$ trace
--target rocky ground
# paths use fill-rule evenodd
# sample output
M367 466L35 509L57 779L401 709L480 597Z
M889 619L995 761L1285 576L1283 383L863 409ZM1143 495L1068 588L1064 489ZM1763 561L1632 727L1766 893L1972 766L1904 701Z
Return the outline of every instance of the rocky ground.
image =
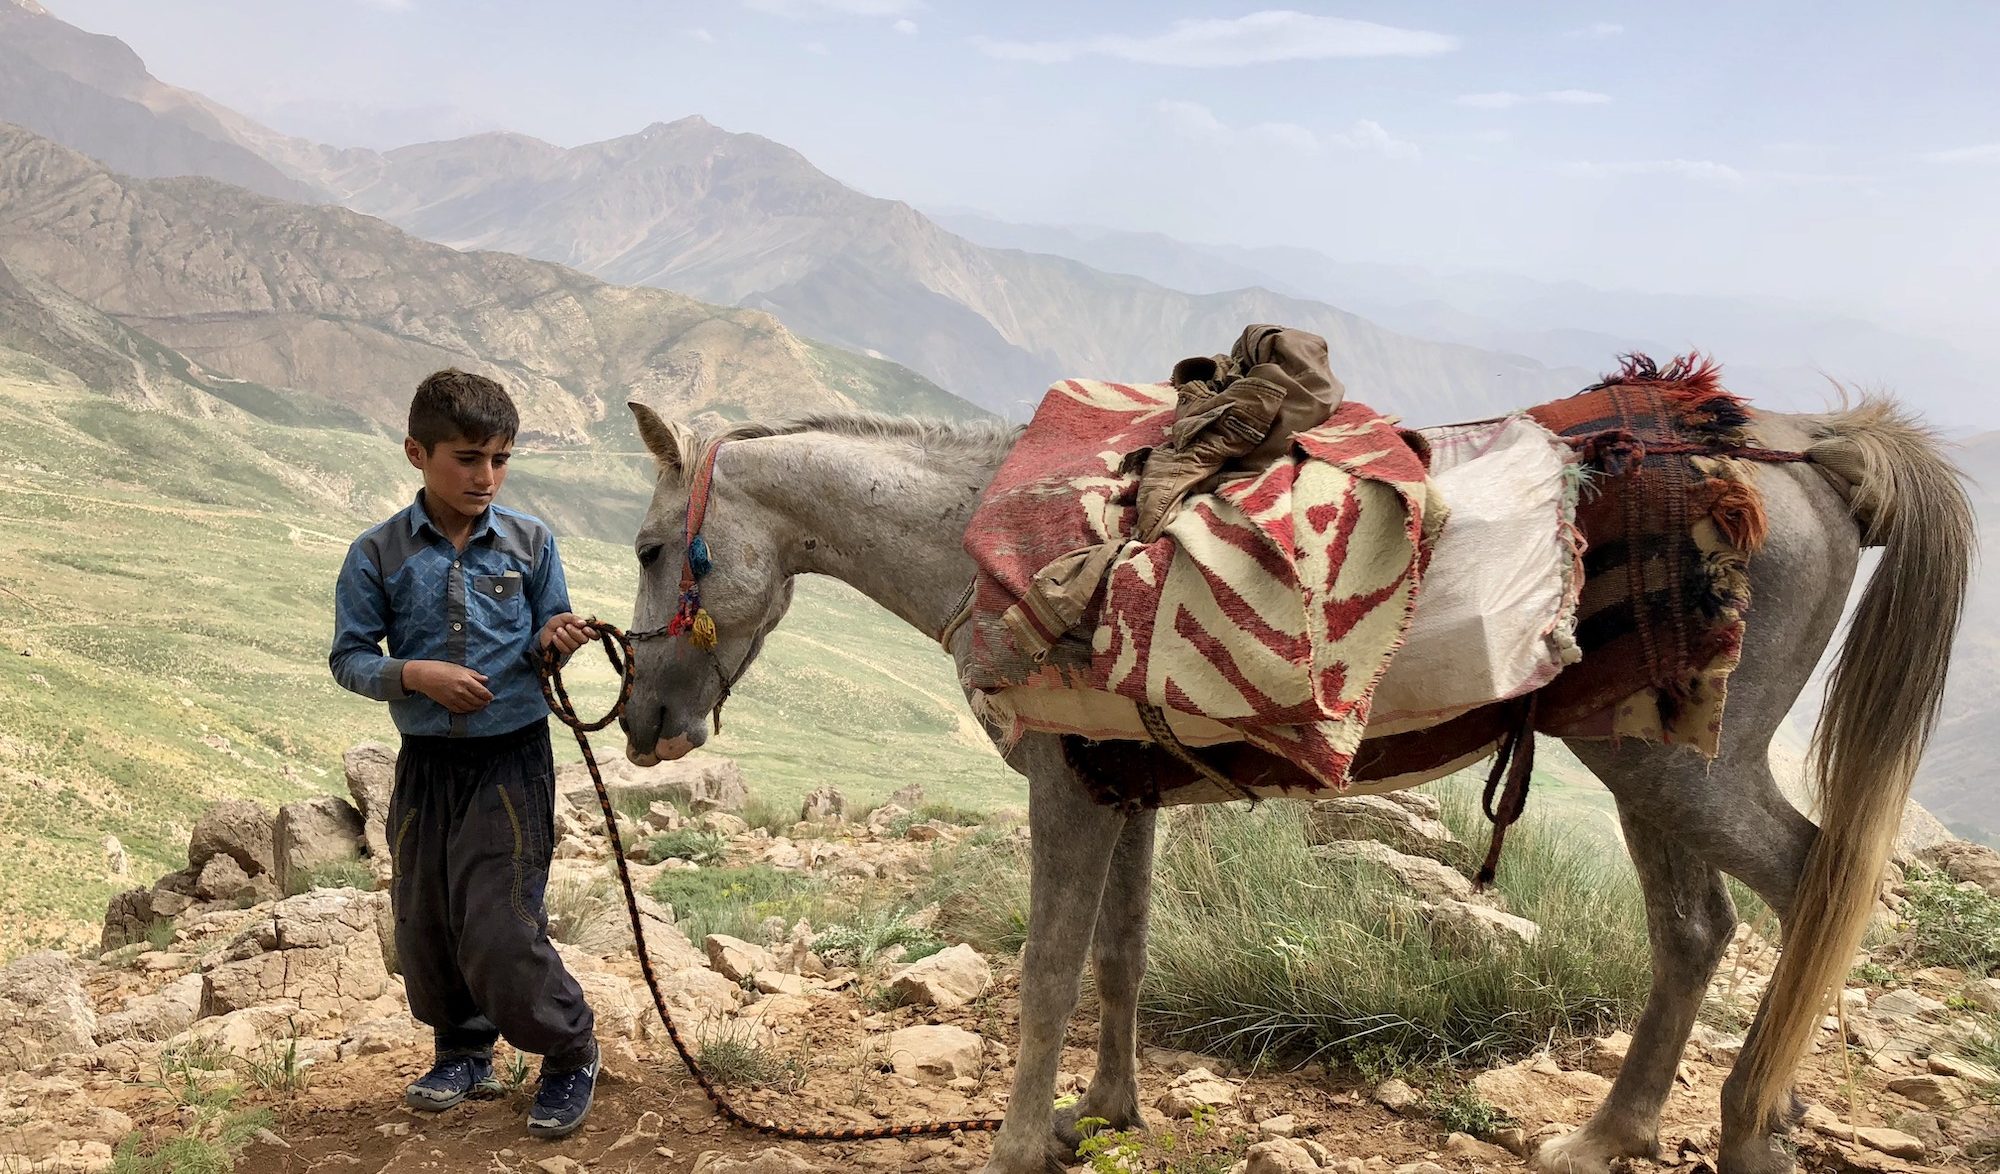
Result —
M397 978L386 893L371 889L385 861L381 824L393 763L386 749L364 745L347 755L352 802L325 797L271 811L235 801L214 806L193 830L187 868L112 901L99 959L29 954L0 971L0 1171L215 1170L171 1155L234 1151L238 1170L455 1172L949 1170L978 1168L990 1143L984 1134L860 1144L777 1143L721 1122L676 1058L642 981L620 905L590 927L557 925L561 951L596 1007L608 1062L595 1113L581 1134L553 1145L523 1135L533 1069L502 1048L508 1094L429 1117L403 1108L399 1090L428 1064L428 1032L410 1019ZM824 944L808 923L770 919L753 941L715 934L691 942L667 908L643 899L646 936L677 1026L730 1082L728 1093L752 1118L834 1128L999 1115L1010 1087L1017 963L959 944L909 963L896 945L869 956ZM1628 1040L1570 1041L1493 1071L1386 1078L1346 1070L1246 1071L1218 1058L1150 1048L1142 1055L1150 1134L1100 1139L1095 1168L1257 1174L1327 1169L1409 1174L1519 1167L1542 1139L1580 1123L1610 1087ZM2000 1016L2000 978L1912 965L1895 916L1911 890L1898 869L1887 897L1879 946L1860 965L1801 1080L1811 1109L1795 1137L1804 1166L1817 1170L1992 1169L2000 1165L2000 1078L1988 1065L2000 1042L1977 1037ZM889 807L850 821L838 794L817 793L785 833L746 826L741 775L715 767L613 774L621 809L643 811L650 832L692 826L714 831L727 863L755 862L892 894L913 892L944 851L972 836L1026 836L1019 826L975 829ZM1335 800L1315 814L1314 835L1328 855L1362 855L1389 868L1430 918L1459 927L1466 948L1497 949L1537 928L1475 896L1450 861L1464 850L1427 812L1424 798ZM1717 1096L1742 1040L1723 1029L1743 1022L1774 962L1771 947L1746 925L1720 970L1664 1118L1660 1167L1699 1170L1715 1151ZM611 867L586 778L566 777L553 888L601 887ZM1968 896L2000 895L2000 857L1948 841L1926 850ZM1059 1093L1080 1091L1093 1067L1094 1011L1087 999L1072 1031ZM704 866L676 858L632 865L642 889L663 872ZM921 929L937 911L923 908L907 919Z

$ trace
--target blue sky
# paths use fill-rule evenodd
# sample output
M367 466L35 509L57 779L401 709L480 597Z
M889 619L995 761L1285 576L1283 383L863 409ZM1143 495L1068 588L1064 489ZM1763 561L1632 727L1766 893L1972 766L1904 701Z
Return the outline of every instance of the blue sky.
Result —
M706 4L571 0L559 5L467 0L46 0L59 17L130 43L163 80L198 90L283 130L335 142L379 147L504 127L570 146L690 114L782 141L856 188L923 206L971 208L1019 221L1099 224L1236 244L1299 243L1351 260L1494 269L1633 289L1784 296L1845 307L1942 335L1988 335L2000 309L2000 141L2000 4L1361 3L1277 8L1248 3L969 4L940 0L721 0Z

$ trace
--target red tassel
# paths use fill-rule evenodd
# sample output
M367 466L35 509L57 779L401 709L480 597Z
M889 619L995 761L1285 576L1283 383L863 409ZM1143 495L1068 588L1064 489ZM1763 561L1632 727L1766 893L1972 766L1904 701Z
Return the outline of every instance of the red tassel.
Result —
M1711 478L1709 484L1715 495L1710 508L1710 516L1732 547L1746 553L1754 553L1761 549L1768 537L1769 526L1759 490L1747 481L1724 478Z

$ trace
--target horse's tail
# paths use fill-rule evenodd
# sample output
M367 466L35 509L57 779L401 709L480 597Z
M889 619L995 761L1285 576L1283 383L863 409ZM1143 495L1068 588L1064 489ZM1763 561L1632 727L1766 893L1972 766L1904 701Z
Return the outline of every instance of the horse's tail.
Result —
M1821 822L1795 896L1768 1002L1739 1067L1746 1106L1755 1121L1775 1125L1781 1108L1789 1109L1793 1072L1803 1059L1862 938L1897 834L1918 762L1935 725L1975 552L1976 526L1969 501L1935 434L1891 401L1870 398L1855 407L1815 418L1811 455L1845 490L1866 546L1882 546L1883 555L1849 624L1813 740L1813 764Z

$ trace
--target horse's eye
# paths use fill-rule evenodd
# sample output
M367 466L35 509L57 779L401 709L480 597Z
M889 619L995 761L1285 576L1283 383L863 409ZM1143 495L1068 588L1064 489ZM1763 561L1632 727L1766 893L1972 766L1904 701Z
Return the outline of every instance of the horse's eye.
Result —
M638 558L642 567L651 567L661 554L663 547L658 544L652 544L639 549Z

